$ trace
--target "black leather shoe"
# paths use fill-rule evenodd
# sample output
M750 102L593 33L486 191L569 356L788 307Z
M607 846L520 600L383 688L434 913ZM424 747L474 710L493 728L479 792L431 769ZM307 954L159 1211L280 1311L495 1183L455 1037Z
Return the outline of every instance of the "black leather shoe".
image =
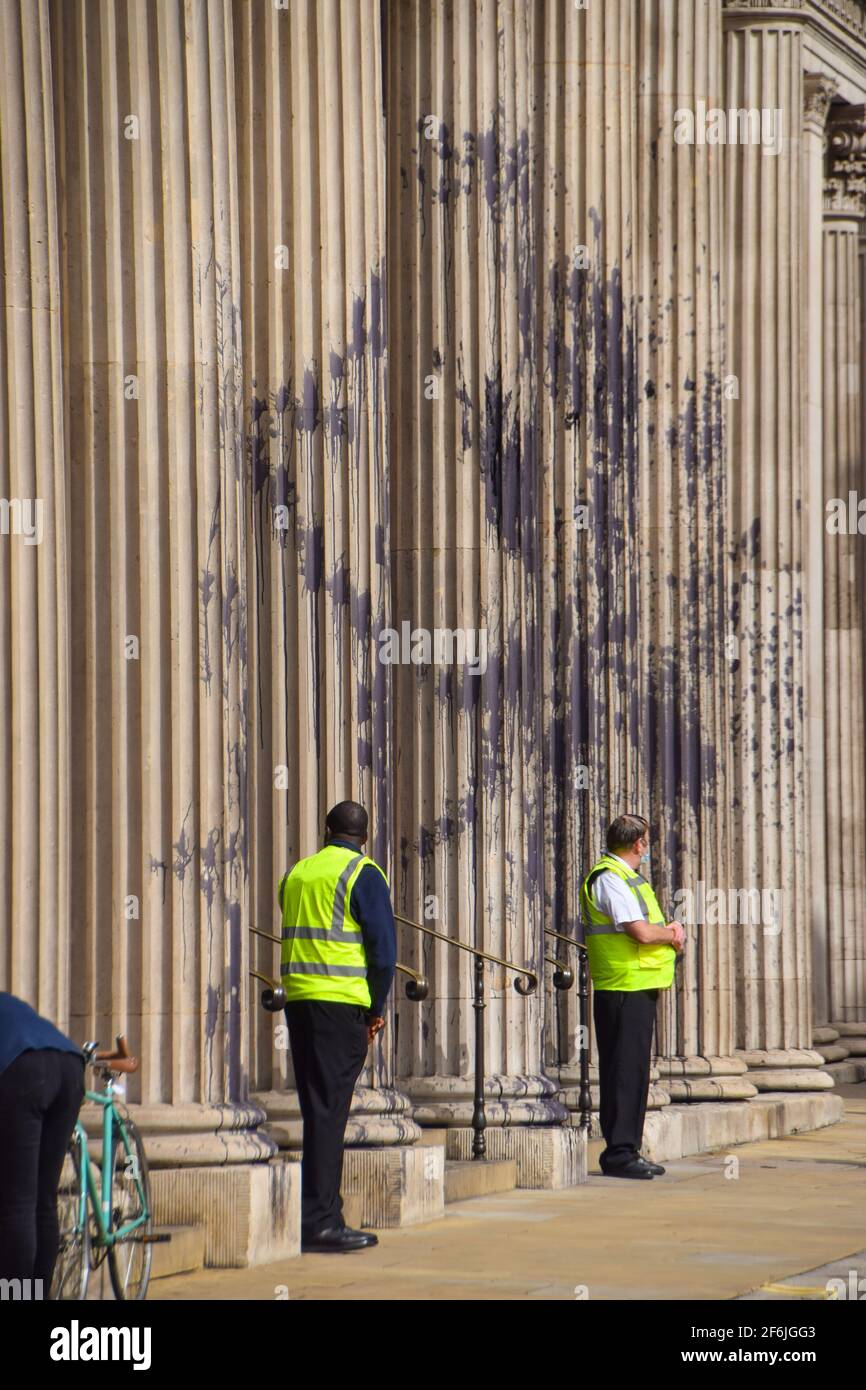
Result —
M378 1245L378 1238L374 1233L361 1231L346 1227L326 1229L310 1236L302 1236L301 1253L346 1253L372 1247Z
M650 1167L642 1160L638 1158L630 1161L624 1165L612 1168L602 1168L601 1171L604 1176L632 1179L652 1179L654 1174Z
M646 1166L653 1176L665 1174L665 1169L662 1165L658 1164L639 1156L637 1161Z

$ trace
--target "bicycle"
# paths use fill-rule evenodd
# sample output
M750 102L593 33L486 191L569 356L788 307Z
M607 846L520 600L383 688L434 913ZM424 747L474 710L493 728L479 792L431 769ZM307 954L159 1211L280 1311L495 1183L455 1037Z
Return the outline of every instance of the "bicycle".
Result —
M169 1234L154 1234L148 1168L141 1138L125 1107L117 1105L126 1092L118 1077L138 1070L138 1060L128 1054L125 1037L117 1036L115 1052L98 1052L98 1042L87 1042L82 1049L86 1064L105 1079L103 1091L85 1091L85 1098L103 1107L102 1145L97 1183L97 1165L91 1160L86 1132L79 1119L75 1125L58 1192L60 1243L51 1289L53 1300L84 1300L90 1275L107 1258L113 1292L117 1300L139 1301L145 1299L150 1276L153 1243L171 1239Z

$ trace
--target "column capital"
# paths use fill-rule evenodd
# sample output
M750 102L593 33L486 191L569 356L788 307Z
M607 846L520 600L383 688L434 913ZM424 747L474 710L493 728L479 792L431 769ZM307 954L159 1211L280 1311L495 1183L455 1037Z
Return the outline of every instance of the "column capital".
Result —
M726 28L741 28L769 24L802 24L808 17L807 0L723 0L723 17Z
M833 112L827 127L827 176L824 187L824 214L859 219L866 216L866 105L847 105Z
M838 89L835 79L822 72L806 72L803 79L803 118L805 127L820 135L824 135L826 123L832 100Z

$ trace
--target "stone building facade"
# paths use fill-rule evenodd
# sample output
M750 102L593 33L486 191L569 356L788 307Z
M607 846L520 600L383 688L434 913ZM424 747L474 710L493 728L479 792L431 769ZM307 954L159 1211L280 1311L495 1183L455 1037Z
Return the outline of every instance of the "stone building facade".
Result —
M289 1058L250 972L275 973L275 947L248 929L274 930L276 882L289 863L317 848L327 806L348 795L365 802L398 912L539 975L535 993L517 994L509 970L488 966L484 1017L489 1126L529 1182L579 1180L583 1152L574 1126L580 1043L575 993L554 990L544 928L577 933L579 884L614 813L640 808L654 824L652 878L667 910L692 918L676 985L659 1009L650 1127L670 1153L836 1118L835 1077L860 1078L866 1051L864 644L863 292L866 203L866 4L844 0L0 0L0 275L0 493L5 501L0 539L0 981L80 1038L126 1032L143 1065L130 1092L167 1202L203 1204L229 1258L219 1212L229 1190L270 1211L296 1170L272 1159L300 1142ZM456 1154L473 1111L473 957L401 924L399 959L430 982L420 1005L395 990L388 1026L355 1099L348 1175L381 1221L437 1208L442 1168L417 1143L422 1126L447 1129Z

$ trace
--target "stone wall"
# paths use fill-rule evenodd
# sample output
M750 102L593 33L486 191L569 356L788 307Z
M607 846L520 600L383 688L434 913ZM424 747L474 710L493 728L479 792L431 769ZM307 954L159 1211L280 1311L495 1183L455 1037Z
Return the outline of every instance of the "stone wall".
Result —
M617 810L642 809L654 823L652 878L672 916L682 893L770 894L772 918L734 922L727 908L692 927L676 987L659 1007L655 1100L746 1097L771 1073L801 1089L828 1084L813 1026L866 1024L866 923L858 829L864 813L862 539L826 530L825 502L865 487L862 453L863 8L860 4L557 0L188 0L0 0L3 78L0 100L0 496L42 501L42 543L0 534L0 980L80 1038L125 1031L144 1065L130 1087L169 1159L189 1162L195 1133L206 1163L267 1156L274 1142L256 1131L292 1074L248 971L274 972L275 950L247 927L273 928L276 880L292 860L316 849L327 806L346 795L365 802L399 912L538 974L542 987L522 998L503 966L487 967L486 1054L495 1123L560 1123L579 1062L575 995L554 992L543 927L576 933L580 879ZM400 959L431 982L421 1007L396 994L389 1026L359 1089L356 1140L408 1143L417 1135L406 1096L430 1123L468 1124L474 1056L471 957L400 926ZM383 641L405 627L485 642L477 664L384 661ZM706 138L705 113L750 107L780 113L779 150Z

